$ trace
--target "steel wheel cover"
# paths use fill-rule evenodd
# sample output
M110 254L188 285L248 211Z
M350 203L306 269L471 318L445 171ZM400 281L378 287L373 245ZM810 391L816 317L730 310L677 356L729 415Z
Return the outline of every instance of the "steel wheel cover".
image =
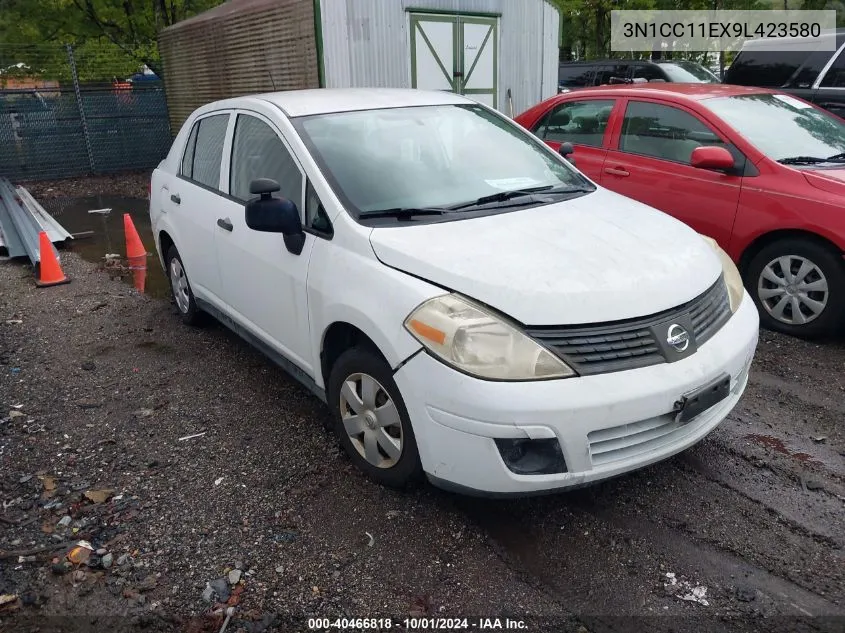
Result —
M762 306L773 318L784 324L801 326L811 322L820 316L827 306L829 299L829 289L828 282L823 272L815 263L804 257L796 255L785 255L772 260L763 269L758 279L757 292Z
M399 413L397 407L385 388L372 376L362 373L350 374L343 382L339 398L340 411L344 430L358 453L370 464L379 468L389 468L394 466L401 457L403 446L403 432Z

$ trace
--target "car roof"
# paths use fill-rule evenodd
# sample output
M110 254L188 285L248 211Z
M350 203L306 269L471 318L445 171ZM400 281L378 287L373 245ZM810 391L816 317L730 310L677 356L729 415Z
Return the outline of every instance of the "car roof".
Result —
M663 58L657 60L645 59L634 60L628 59L601 59L591 60L565 61L558 62L560 66L580 66L591 65L614 64L648 64L685 63L693 63L699 65L699 63L692 60L679 60Z
M280 108L290 118L310 115L387 108L457 104L475 104L474 100L450 92L429 90L380 88L321 88L313 89L282 91L249 95L208 104L207 109L218 108L233 108L248 100L260 100L271 103Z
M577 66L590 65L613 64L618 64L622 63L629 64L641 64L654 63L650 60L641 60L619 59L596 59L594 60L562 61L558 62L560 66Z
M654 83L644 83L640 84L623 84L582 88L572 92L564 93L564 95L574 97L589 94L595 96L638 96L671 97L677 100L685 100L698 101L709 98L756 94L774 93L777 91L762 88L723 84L691 83L660 83L658 88Z

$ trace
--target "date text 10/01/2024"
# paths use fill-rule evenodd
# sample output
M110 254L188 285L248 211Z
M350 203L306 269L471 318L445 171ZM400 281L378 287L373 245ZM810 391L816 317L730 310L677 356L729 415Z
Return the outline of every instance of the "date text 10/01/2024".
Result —
M527 627L524 621L507 618L461 618L412 617L394 620L390 618L309 618L307 623L310 630L324 631L356 629L386 630L394 628L411 631L462 630L525 630Z

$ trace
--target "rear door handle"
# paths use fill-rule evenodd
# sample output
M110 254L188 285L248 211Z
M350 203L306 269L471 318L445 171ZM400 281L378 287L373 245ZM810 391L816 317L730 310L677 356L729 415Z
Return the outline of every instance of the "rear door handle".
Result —
M604 172L608 174L617 176L626 177L631 174L625 169L621 167L609 167L604 169Z
M233 231L233 225L228 217L224 219L217 219L217 225L221 228L229 232Z
M170 198L172 202L176 204L180 204L181 203L181 199L179 195L177 194L171 194Z

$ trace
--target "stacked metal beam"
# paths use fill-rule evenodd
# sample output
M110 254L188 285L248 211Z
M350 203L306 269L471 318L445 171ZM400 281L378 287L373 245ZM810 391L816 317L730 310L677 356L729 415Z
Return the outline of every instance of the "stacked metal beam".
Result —
M52 243L73 239L71 235L54 219L44 209L24 187L15 189L8 179L0 177L0 248L5 248L9 257L28 257L34 266L40 262L39 241L39 232L46 231Z

